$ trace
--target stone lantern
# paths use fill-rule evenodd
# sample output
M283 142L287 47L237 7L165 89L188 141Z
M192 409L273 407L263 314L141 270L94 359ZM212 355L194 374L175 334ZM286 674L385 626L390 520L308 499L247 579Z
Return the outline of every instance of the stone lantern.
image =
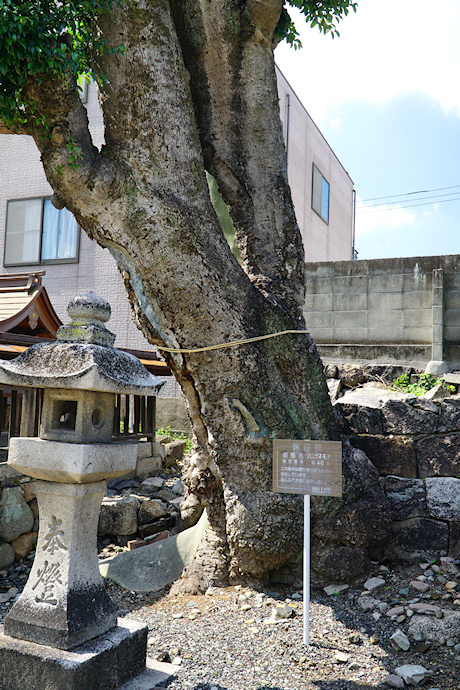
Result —
M158 393L164 381L151 375L136 358L113 347L115 337L104 325L110 317L110 305L92 292L72 299L67 310L72 321L58 330L56 342L32 346L17 358L0 366L0 382L12 386L44 389L39 437L10 438L8 465L35 479L40 521L35 560L24 591L7 615L0 636L0 667L8 669L8 681L3 680L0 670L0 686L11 688L69 688L78 687L82 678L86 688L115 688L145 667L146 627L133 621L117 620L116 608L107 593L98 569L97 548L97 528L101 501L106 492L106 479L121 476L135 468L137 459L137 442L112 442L115 413L116 394L152 396ZM62 650L75 650L87 650L71 663ZM88 653L91 657L92 676L82 675L84 666L87 674ZM125 669L120 648L129 654ZM55 686L49 678L55 678L57 667L59 671ZM41 669L39 675L33 672L34 666Z

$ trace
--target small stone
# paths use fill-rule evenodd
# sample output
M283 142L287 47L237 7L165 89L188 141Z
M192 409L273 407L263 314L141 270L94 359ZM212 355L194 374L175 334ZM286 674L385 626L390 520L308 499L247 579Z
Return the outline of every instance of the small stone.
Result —
M0 603L6 603L10 601L15 598L18 593L18 589L14 587L11 587L6 593L0 594Z
M358 603L361 609L365 612L370 611L376 608L377 607L379 602L374 598L369 596L360 596L358 600Z
M416 686L423 682L431 676L431 672L421 666L417 665L405 665L395 669L395 673L399 675L404 681L408 685Z
M285 603L277 604L274 610L274 615L278 618L286 619L294 616L294 611L292 607Z
M0 567L6 567L10 565L14 562L15 556L14 548L8 543L0 543ZM5 573L6 578L6 571L1 571Z
M38 534L37 532L29 532L29 533L22 535L16 539L11 542L11 546L13 547L15 556L18 559L24 559L32 550L35 546L37 540Z
M349 635L348 640L351 644L360 645L364 642L360 634L355 632Z
M400 606L396 606L396 607L391 608L386 611L386 616L390 617L402 615L405 611L404 607Z
M184 484L181 478L174 483L175 484L171 487L171 491L175 494L179 496L183 495L184 491Z
M243 605L242 605L240 610L244 612L247 611L251 610L251 608L252 608L250 604L245 604Z
M430 604L420 603L415 602L411 604L411 607L416 613L428 615L434 615L437 617L442 617L442 612L440 608L436 606Z
M414 580L410 582L411 586L418 591L423 593L428 591L429 589L429 584L426 582L422 582L418 580Z
M404 682L402 678L401 677L390 674L384 679L384 683L390 687L398 689L398 690L404 688Z
M324 588L325 593L329 596L331 596L339 593L349 588L349 585L345 584L340 584L342 585L329 585L325 587Z
M183 618L183 614L181 613L176 613L172 615L172 618L175 619L179 619Z
M372 577L367 580L364 584L365 589L371 592L376 590L380 588L386 584L386 581L382 578L376 577Z
M457 586L457 582L453 581L447 581L445 584L446 589L451 590L455 590L456 586Z
M402 631L398 629L390 638L392 642L395 649L401 649L406 652L410 647L410 642L407 636Z
M370 636L369 640L370 644L375 645L379 643L379 637L377 636Z
M334 657L335 660L340 663L347 663L349 658L348 655L342 652L338 652Z

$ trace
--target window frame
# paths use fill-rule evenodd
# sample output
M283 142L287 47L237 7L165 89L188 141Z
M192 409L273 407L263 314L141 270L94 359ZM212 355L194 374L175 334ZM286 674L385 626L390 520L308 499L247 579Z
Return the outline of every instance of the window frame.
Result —
M314 162L312 165L312 178L311 207L314 212L329 226L330 208L330 184L321 172L317 165ZM315 170L321 179L321 208L322 210L323 198L323 181L327 184L328 188L327 209L327 218L324 217L321 210L319 212L314 206L314 192Z
M53 198L49 195L44 196L28 197L9 199L7 201L5 224L4 249L3 254L3 267L48 265L71 264L79 263L80 243L81 231L81 227L77 222L77 231L75 257L59 259L42 259L43 231L45 201ZM10 203L19 202L35 201L41 199L40 233L39 242L38 261L34 262L27 261L21 262L17 261L13 262L6 262L7 237L8 221L8 207Z

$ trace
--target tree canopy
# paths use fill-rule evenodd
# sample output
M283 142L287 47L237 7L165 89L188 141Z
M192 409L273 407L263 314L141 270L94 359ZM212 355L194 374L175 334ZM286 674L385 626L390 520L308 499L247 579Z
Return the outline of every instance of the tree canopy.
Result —
M104 52L113 53L124 50L122 45L109 45L97 29L97 19L101 13L111 9L113 4L121 4L132 0L91 0L64 2L45 0L18 2L14 0L0 0L0 118L7 125L20 127L28 116L34 115L36 103L24 100L23 90L26 80L33 75L41 79L50 74L71 75L75 78L84 75L99 80L105 77L94 69L94 54ZM286 40L295 48L300 47L298 33L288 11L289 6L299 9L309 24L323 32L338 35L337 22L349 13L350 9L356 11L357 3L352 0L288 0L281 10L275 31L276 41Z

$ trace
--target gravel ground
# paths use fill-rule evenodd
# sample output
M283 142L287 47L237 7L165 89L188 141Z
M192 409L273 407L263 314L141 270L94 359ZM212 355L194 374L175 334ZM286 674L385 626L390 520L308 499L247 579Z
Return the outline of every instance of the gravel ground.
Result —
M397 629L408 633L409 615L388 617L383 609L401 604L407 610L414 601L442 606L443 610L460 612L460 592L446 589L447 578L460 586L460 571L456 561L446 578L439 566L432 579L428 576L429 591L422 594L411 587L410 582L427 571L419 566L381 568L377 565L368 575L381 577L386 583L370 594L381 606L365 612L358 601L364 590L364 581L329 597L323 590L312 590L310 616L310 646L303 645L303 607L300 589L248 587L211 588L205 596L172 596L166 591L154 594L130 593L109 581L106 587L120 609L120 614L145 622L149 626L148 655L153 658L180 664L180 671L160 686L169 690L364 690L368 688L390 688L385 680L398 666L419 664L433 674L423 683L424 689L455 690L460 689L460 649L453 646L460 639L448 640L452 646L430 644L410 638L410 648L406 651L394 648L390 639ZM33 558L0 571L0 594L22 590ZM288 619L274 617L273 610L282 603L287 604L286 611L293 610ZM11 605L11 601L0 605L0 622Z

